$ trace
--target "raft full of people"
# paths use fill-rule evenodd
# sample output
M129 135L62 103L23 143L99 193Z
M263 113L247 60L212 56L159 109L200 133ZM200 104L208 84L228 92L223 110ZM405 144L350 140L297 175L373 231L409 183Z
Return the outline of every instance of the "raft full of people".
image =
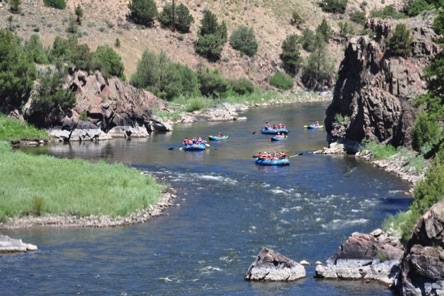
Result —
M289 132L286 127L285 124L280 123L278 124L274 124L272 125L267 121L264 127L262 128L261 133L264 134L275 134L273 135L282 134L287 135Z
M274 166L285 166L290 165L290 163L289 159L284 151L279 152L281 153L273 152L259 152L256 158L255 163L259 165Z
M189 139L190 138L185 138L183 142L183 144L181 148L182 149L186 151L201 151L205 150L207 146L210 146L200 137L197 138L196 137Z

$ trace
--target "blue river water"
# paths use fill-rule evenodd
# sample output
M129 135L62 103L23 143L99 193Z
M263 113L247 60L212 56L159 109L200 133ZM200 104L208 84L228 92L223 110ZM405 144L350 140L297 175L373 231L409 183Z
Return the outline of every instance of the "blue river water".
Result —
M349 156L319 155L310 153L326 145L324 130L306 130L302 126L317 120L322 121L327 103L296 104L252 109L243 114L248 120L219 123L200 123L175 125L172 133L150 135L148 139L117 140L95 143L79 143L51 145L28 152L45 153L58 157L81 158L93 161L102 160L122 163L153 174L177 190L177 206L170 208L165 215L143 224L111 228L38 228L0 231L2 233L39 246L38 252L0 257L0 295L363 295L393 295L384 285L375 282L353 281L319 280L313 278L316 260L325 262L354 231L369 232L381 226L386 216L407 209L410 199L408 184L369 164ZM259 283L244 281L244 275L263 246L267 246L296 261L306 260L310 262L305 279L290 283ZM226 141L209 142L210 147L202 152L186 152L179 149L183 138L197 136L207 137L220 131L230 137ZM287 167L264 167L255 165L253 157L258 151L286 151L291 157L291 165ZM280 142L270 142L270 136L261 135L260 130L266 120L272 123L285 123L290 131L288 139Z

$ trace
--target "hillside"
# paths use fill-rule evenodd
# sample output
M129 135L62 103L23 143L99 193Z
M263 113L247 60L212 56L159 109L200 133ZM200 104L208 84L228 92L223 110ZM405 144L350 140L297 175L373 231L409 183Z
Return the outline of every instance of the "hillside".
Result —
M135 70L144 50L149 49L159 53L162 49L173 60L195 69L199 63L219 69L222 75L233 78L247 77L257 84L265 86L269 76L276 71L280 62L279 57L282 42L286 36L293 33L300 34L302 29L306 27L314 30L325 17L335 32L339 31L337 24L345 15L336 15L324 13L314 0L305 1L301 0L244 0L205 1L199 0L185 0L176 4L183 3L188 7L195 20L189 34L180 34L161 27L157 22L153 28L141 28L126 20L129 0L67 0L67 9L61 10L45 7L42 0L22 0L22 14L10 14L8 4L0 0L0 26L5 27L14 27L14 31L25 39L37 32L46 46L51 46L55 36L67 35L66 29L70 16L74 16L74 9L78 4L84 9L84 15L80 33L79 43L86 43L93 51L97 46L107 44L113 47L121 56L125 65L125 75L129 78ZM253 27L259 46L258 52L254 58L242 57L226 43L219 62L211 64L194 53L194 46L204 9L208 9L217 15L219 22L226 21L229 36L240 25ZM337 66L343 57L343 46L332 40L329 45L329 53ZM297 11L306 20L300 30L290 24L292 11ZM379 9L384 5L389 5L393 1L366 1L368 9ZM359 10L359 2L350 1L347 10ZM160 12L167 1L157 0L157 7ZM118 48L114 47L117 37L122 45Z

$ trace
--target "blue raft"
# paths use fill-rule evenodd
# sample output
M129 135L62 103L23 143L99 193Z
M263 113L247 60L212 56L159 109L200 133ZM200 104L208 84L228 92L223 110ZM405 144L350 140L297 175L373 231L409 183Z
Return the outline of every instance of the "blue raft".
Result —
M255 162L257 165L272 166L286 166L290 165L290 162L288 158L278 159L271 159L273 160L267 159L262 159L256 158Z
M280 136L275 136L271 138L271 141L279 141L286 140L287 138L287 136L283 136L279 137Z
M280 133L287 135L289 133L287 129L279 128L281 129L263 128L261 131L262 134L282 134Z
M185 151L202 151L206 149L206 147L205 143L201 143L199 144L183 145L182 148Z
M220 136L216 136L210 135L209 138L209 140L216 141L221 140L225 140L229 137L226 135Z

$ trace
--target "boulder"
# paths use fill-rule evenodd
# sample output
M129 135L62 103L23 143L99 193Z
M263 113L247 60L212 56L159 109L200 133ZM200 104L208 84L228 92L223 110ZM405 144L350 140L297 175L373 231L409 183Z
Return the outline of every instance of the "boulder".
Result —
M0 253L14 253L18 252L35 251L37 250L37 246L31 244L23 243L21 239L13 239L5 235L0 234Z
M388 285L391 285L396 274L399 261L403 253L403 248L398 238L391 237L389 234L379 229L378 229L369 234L357 233L353 233L334 255L327 260L326 265L320 264L316 264L315 278L338 279L356 279L375 280L380 281Z
M300 264L288 258L269 248L263 247L257 256L255 261L250 266L245 276L245 280L252 281L294 281L298 279L303 278L306 276L305 268Z
M444 295L444 200L441 200L429 209L421 218L415 228L411 238L407 243L406 249L401 261L398 274L396 275L395 286L402 295Z

